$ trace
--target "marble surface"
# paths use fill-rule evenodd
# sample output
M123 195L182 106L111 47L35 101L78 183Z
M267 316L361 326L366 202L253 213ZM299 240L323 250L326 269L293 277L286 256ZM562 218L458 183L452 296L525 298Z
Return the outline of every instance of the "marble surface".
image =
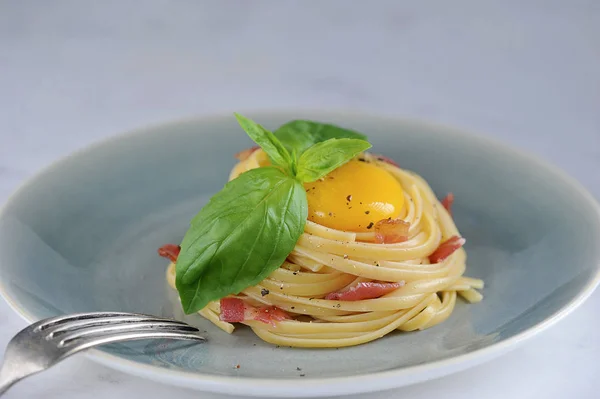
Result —
M133 128L185 116L269 108L349 108L431 120L480 132L535 153L566 170L600 199L600 3L593 1L517 1L491 2L470 0L411 2L385 1L356 2L334 1L168 1L164 0L83 2L77 1L0 1L0 204L29 176L55 160L90 143ZM398 397L429 398L440 394L449 399L473 396L489 398L593 398L600 389L600 340L596 331L600 328L600 291L583 306L554 327L509 354L477 368L434 381L379 394L359 396L373 399ZM222 397L170 387L122 374L77 356L14 387L5 398L213 398ZM0 306L0 348L25 324L2 302Z

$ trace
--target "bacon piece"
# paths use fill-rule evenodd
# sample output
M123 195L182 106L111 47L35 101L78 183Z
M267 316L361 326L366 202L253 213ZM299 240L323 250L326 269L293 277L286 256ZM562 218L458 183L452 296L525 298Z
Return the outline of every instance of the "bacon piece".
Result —
M165 244L158 249L158 252L159 256L164 257L169 259L173 262L176 262L180 252L181 248L179 245L173 244Z
M261 147L255 146L252 147L248 148L239 152L235 154L235 158L239 160L240 161L244 161L250 156L257 150Z
M284 311L274 306L265 306L258 308L256 308L244 302L242 299L238 298L227 297L220 300L220 314L219 318L221 321L232 322L241 322L249 320L256 320L276 327L276 321L280 321L290 319L289 315Z
M430 263L438 263L446 259L465 244L466 240L462 237L454 235L450 238L441 244L429 257Z
M454 194L451 192L447 194L447 195L443 200L442 198L441 203L446 210L447 210L451 217L452 215L452 210L451 210L454 200Z
M351 301L355 301L367 299L372 299L380 297L393 291L404 285L404 282L397 282L393 283L385 282L359 282L357 285L345 290L338 292L330 293L324 298L330 300Z
M280 321L290 319L289 315L284 311L274 306L267 306L256 309L256 313L254 317L255 320L260 321L267 324L271 324L272 326L276 326L276 321Z
M408 232L411 224L400 219L384 219L379 221L375 225L375 239L377 243L389 244L402 242L408 240Z
M246 308L247 306L242 299L238 298L232 298L229 297L220 299L220 320L228 322L243 322L246 318Z
M388 157L378 154L373 154L376 158L379 161L384 162L397 167L400 167L395 161Z

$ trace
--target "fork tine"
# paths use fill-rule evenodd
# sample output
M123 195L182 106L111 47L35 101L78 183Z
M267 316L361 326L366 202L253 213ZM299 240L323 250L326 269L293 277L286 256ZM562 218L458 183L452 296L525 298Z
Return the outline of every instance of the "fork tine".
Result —
M175 320L160 318L155 318L135 316L130 315L128 316L104 317L70 321L64 322L53 327L48 327L44 329L49 332L45 339L51 339L58 335L78 330L84 328L100 326L110 324L134 325L140 322L148 323L149 322L169 323L174 325L189 326L186 323Z
M62 337L58 345L61 347L67 345L72 341L83 338L102 335L117 334L123 334L132 331L156 331L193 332L199 332L197 328L177 322L151 322L145 323L140 322L136 323L131 323L97 326L98 327L83 328L70 332L65 333Z
M203 342L206 340L205 338L190 332L162 331L132 331L113 334L101 335L80 340L78 344L64 347L67 350L62 357L63 358L78 352L95 346L117 342L146 339L168 339L187 340Z
M146 318L158 318L155 316L147 315L143 314L120 312L89 312L85 313L80 313L58 316L39 321L33 325L36 331L40 331L58 324L60 324L71 321L92 319L99 318L129 316L136 316Z

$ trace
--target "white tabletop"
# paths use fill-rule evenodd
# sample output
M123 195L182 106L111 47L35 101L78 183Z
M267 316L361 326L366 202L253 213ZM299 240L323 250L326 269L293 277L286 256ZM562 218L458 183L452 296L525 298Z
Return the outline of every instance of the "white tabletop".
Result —
M599 1L516 1L489 2L464 0L415 2L281 1L168 1L164 0L83 2L75 1L0 1L0 204L26 178L53 161L92 142L129 129L184 116L251 109L345 107L432 120L482 132L540 155L580 180L599 199L600 193L600 5ZM438 380L375 395L355 396L373 399L393 397L430 398L585 398L598 397L600 364L600 291L564 321L507 355L482 366ZM162 385L117 372L77 356L12 388L6 398L80 399L85 398L214 398L218 397ZM0 303L0 348L25 324L4 303Z

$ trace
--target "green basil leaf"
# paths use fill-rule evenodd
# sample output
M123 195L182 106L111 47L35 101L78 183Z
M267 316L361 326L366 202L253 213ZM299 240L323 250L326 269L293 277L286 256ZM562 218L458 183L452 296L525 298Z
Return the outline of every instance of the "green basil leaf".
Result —
M298 166L297 179L303 182L311 182L323 177L332 171L346 163L360 153L370 148L371 144L367 141L356 139L348 139L332 139L313 145L302 154L298 161Z
M310 147L315 144L321 142L334 138L347 138L367 140L366 136L358 132L330 124L306 120L294 120L283 125L276 130L274 134L290 152L294 148L301 154Z
M270 158L273 164L280 166L289 174L291 170L292 159L289 152L275 135L271 132L255 122L239 114L235 113L234 114L243 130L247 133L249 137L265 151Z
M210 302L241 291L260 282L281 265L292 250L303 232L308 212L306 195L303 184L274 167L264 167L245 172L224 186L194 218L181 244L181 251L176 264L176 284L185 313L193 313L203 308Z

